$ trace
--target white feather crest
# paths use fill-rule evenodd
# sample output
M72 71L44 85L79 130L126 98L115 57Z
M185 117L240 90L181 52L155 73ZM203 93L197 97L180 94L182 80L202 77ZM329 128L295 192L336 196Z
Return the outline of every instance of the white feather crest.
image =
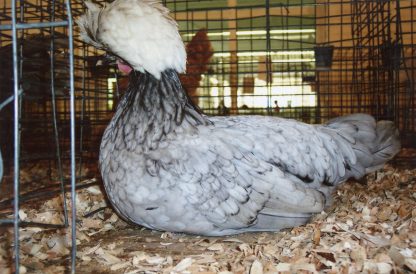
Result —
M90 2L85 2L88 8L87 13L82 16L77 20L81 33L81 37L85 42L97 47L111 52L120 57L129 64L136 70L149 72L154 76L159 79L162 72L167 69L174 69L180 73L185 71L186 63L186 53L184 45L178 31L178 25L169 15L169 10L158 1L152 0L116 0L102 8Z

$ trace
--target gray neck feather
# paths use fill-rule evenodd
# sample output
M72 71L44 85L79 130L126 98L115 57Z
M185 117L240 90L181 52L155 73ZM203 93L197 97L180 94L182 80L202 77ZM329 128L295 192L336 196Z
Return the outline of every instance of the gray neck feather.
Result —
M195 128L199 125L211 123L192 102L184 91L179 79L177 72L173 70L166 70L161 74L161 79L157 79L149 73L142 73L135 71L130 72L130 80L128 89L118 106L116 112L103 137L103 144L107 140L114 144L116 149L126 148L128 150L135 150L139 145L144 151L148 151L157 148L159 143L165 136L181 127L190 128Z

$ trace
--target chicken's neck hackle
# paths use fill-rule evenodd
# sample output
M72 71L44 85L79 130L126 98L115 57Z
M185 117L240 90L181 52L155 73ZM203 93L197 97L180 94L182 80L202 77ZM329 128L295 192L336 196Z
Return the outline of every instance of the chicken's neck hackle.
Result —
M209 121L192 102L184 91L179 79L177 72L173 69L163 71L159 80L149 73L144 73L136 71L131 72L129 86L124 96L118 106L114 117L112 121L112 126L119 129L113 133L113 138L120 134L122 134L127 149L134 149L139 145L146 150L157 148L160 141L167 135L173 131L178 130L194 130L196 126L209 123Z

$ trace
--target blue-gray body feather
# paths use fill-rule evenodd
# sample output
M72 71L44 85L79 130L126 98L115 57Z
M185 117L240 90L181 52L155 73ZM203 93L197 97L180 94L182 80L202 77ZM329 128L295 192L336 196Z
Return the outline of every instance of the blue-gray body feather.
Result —
M169 70L161 74L160 80L147 73L133 72L130 76L130 85L103 137L100 156L101 171L105 187L111 202L120 214L129 220L153 229L207 235L225 235L251 231L274 231L306 223L312 214L320 212L327 205L334 187L351 177L359 178L381 166L398 152L400 145L397 132L391 122L376 122L370 115L358 114L337 118L324 125L309 125L297 121L274 117L252 116L206 117L190 101L183 90L175 71Z

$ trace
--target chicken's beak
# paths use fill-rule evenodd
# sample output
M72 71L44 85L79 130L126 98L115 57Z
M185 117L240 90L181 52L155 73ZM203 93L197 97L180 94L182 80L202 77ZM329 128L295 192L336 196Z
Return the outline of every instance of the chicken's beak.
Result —
M132 67L126 63L126 62L119 58L113 55L109 54L105 54L105 55L100 56L99 60L96 62L96 66L112 66L117 65L118 69L124 74L127 75L132 71Z
M114 56L109 54L103 54L105 55L101 55L99 59L96 63L96 66L112 66L116 64L117 60L118 59Z

